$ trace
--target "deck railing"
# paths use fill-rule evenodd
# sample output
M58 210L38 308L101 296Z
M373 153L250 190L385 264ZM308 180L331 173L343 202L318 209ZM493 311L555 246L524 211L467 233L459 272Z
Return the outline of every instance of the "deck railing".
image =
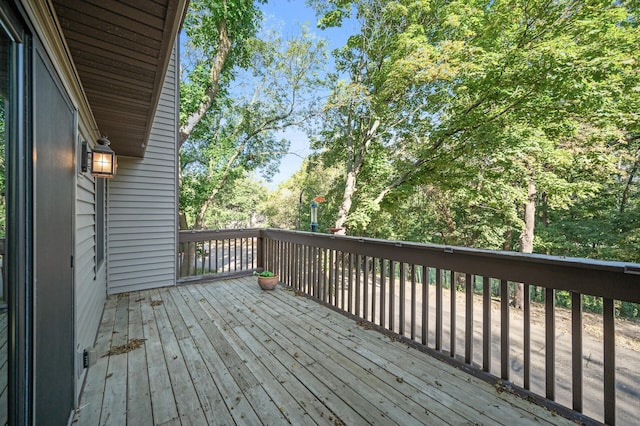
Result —
M616 355L615 308L621 302L640 303L640 265L600 261L420 244L302 232L266 229L257 230L181 233L181 244L195 243L199 258L193 264L195 270L201 265L211 265L212 253L226 250L218 242L240 240L240 252L247 249L244 262L241 254L233 258L227 242L227 258L235 265L239 257L242 272L268 269L278 274L283 284L376 326L429 353L456 365L466 371L495 383L498 391L514 391L590 424L599 416L606 424L616 424L616 406L625 403L624 410L635 410L633 394L640 391L640 381L627 378L626 387L631 386L631 402L616 398ZM595 353L584 354L583 301L584 296L602 298L600 357ZM602 363L600 398L589 396L587 416L582 416L585 400L583 370L585 362ZM568 291L571 299L570 318L570 338L566 347L561 342L556 325L556 295ZM510 297L518 284L522 284L524 302L516 323ZM530 299L533 290L545 300L542 304L534 304ZM567 368L555 369L559 362L568 362ZM556 393L557 386L563 390L560 399ZM640 361L640 354L636 353L636 364ZM493 317L498 310L499 319Z
M259 247L260 229L234 229L225 230L180 231L179 240L179 281L188 281L209 280L213 278L224 278L247 274L255 270L263 262L259 257Z

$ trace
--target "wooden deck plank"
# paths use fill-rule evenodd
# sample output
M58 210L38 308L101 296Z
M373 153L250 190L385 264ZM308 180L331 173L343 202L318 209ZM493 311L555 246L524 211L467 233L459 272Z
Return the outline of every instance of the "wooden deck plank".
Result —
M153 424L153 417L151 404L149 378L147 372L148 369L145 349L142 347L127 353L127 366L128 370L127 377L127 424L144 426ZM142 318L142 312L141 303L148 303L147 299L138 293L129 297L129 339L145 339Z
M226 336L229 342L237 353L241 353L245 359L253 359L253 361L248 361L246 365L255 377L259 379L260 385L271 400L266 402L269 404L275 404L282 415L286 417L289 423L297 425L313 425L318 424L310 418L310 417L300 400L300 395L293 395L289 394L282 384L280 378L282 367L272 371L265 366L262 361L250 348L257 348L262 347L262 343L251 335L246 333L242 334L246 339L241 339L240 334L247 328L240 319L240 324L227 328ZM219 313L229 318L237 318L233 312L227 310L218 303L211 306ZM212 301L219 302L217 299L208 299L210 305ZM269 359L272 355L266 355Z
M247 365L252 360L243 358L243 353L237 353L229 341L229 324L224 318L220 318L205 298L201 297L196 301L205 313L213 320L214 327L210 330L218 342L218 347L224 354L223 361L227 366L238 384L259 417L262 423L267 424L280 424L287 422L282 412L275 406L257 378L252 374Z
M117 298L113 297L107 299L100 324L96 341L97 362L89 370L85 382L79 408L76 412L75 418L78 425L95 425L99 423L103 405L104 388L108 365L108 358L104 357L110 347L114 324L114 320L117 302Z
M405 345L388 338L374 331L365 332L362 336L369 337L369 347L362 339L358 339L351 331L356 324L345 316L320 314L312 308L315 302L300 298L291 298L281 293L278 300L282 303L293 303L295 312L302 311L313 318L318 331L329 330L330 333L340 332L340 336L335 340L341 342L351 341L350 349L361 354L367 359L375 362L380 367L394 369L394 374L402 375L407 380L418 378L415 386L422 391L430 390L436 381L447 383L446 389L435 389L434 397L441 398L448 392L454 401L462 401L464 405L473 404L469 407L490 416L493 424L506 415L518 420L519 424L539 424L549 418L555 419L555 415L541 407L530 403L506 392L486 392L491 388L488 384L459 371L452 367L443 368L443 363L418 351L407 351ZM494 403L495 395L507 401L510 405L496 407ZM470 385L475 389L473 400L459 399L468 394ZM383 352L377 351L383 340L390 349ZM434 368L416 368L417 363L426 363ZM283 308L281 303L277 308Z
M104 391L104 406L100 418L100 424L126 424L126 410L127 404L126 400L127 378L127 354L115 354L107 357L108 363L106 379ZM126 344L128 337L129 316L128 307L128 294L121 294L117 299L117 303L113 330L111 342L112 347Z
M319 349L312 342L296 337L284 327L274 327L275 318L270 316L264 318L256 315L251 317L251 321L262 324L265 328L270 325L277 331L273 338L283 335L288 342L282 342L288 344L293 354L306 369L317 377L322 379L333 392L346 398L345 402L351 405L354 410L360 413L365 413L365 420L370 423L378 423L382 421L387 424L411 424L412 418L407 416L405 412L401 413L391 404L386 399L382 393L376 392L369 386L363 378L351 373L332 359L330 351ZM249 303L244 305L237 305L255 314L259 310L262 314L264 310L262 305L258 309L258 303ZM233 302L229 301L228 306L233 306ZM255 310L246 306L255 306Z
M160 424L167 423L178 419L178 412L172 389L164 354L164 350L160 338L158 327L156 323L154 310L151 304L160 299L156 296L152 296L151 291L146 291L138 293L145 296L146 302L141 304L141 308L145 340L145 351L147 359L151 401L154 424Z
M271 292L262 292L251 277L213 283L167 288L108 298L97 344L101 356L113 345L126 343L129 338L146 338L142 348L100 359L89 371L76 420L77 424L124 423L122 413L127 413L126 424L184 425L189 424L369 424L573 424L567 420L505 392L499 393L492 386L373 330L358 326L355 321L281 287ZM116 397L118 388L124 396Z
M234 424L233 420L228 411L202 356L197 344L189 331L189 327L183 318L184 312L190 310L176 288L165 291L163 298L173 329L176 334L186 367L191 377L191 381L197 395L202 411L207 423L226 424Z
M269 350L282 364L275 367L279 369L285 368L291 375L291 382L287 385L288 389L291 383L299 383L311 393L305 400L306 405L310 402L319 407L315 410L321 415L316 421L324 419L332 420L339 419L348 424L354 424L371 423L364 412L375 413L382 418L383 412L375 410L371 410L369 406L360 407L363 411L359 413L350 405L358 405L341 395L346 385L341 382L337 382L330 372L330 368L321 369L324 365L307 368L316 360L307 360L304 352L305 346L297 344L274 330L274 321L266 321L260 318L247 318L247 321L253 325L245 329L254 335L260 335L269 346ZM277 375L282 376L287 373L281 372ZM349 388L347 392L353 392Z
M254 336L264 343L256 348L260 352L260 356L264 356L263 362L268 361L276 369L281 370L278 374L281 379L287 383L287 389L304 401L306 405L314 406L319 415L318 422L327 419L330 423L337 418L336 413L341 413L341 419L347 424L361 424L365 420L340 399L320 380L303 368L295 354L294 349L273 339L273 327L262 324L264 330L257 324L253 323L251 327L245 328Z
M440 421L432 416L428 418L424 416L433 405L439 406L439 401L416 397L420 393L413 391L400 392L401 388L408 388L397 376L375 370L376 366L359 356L351 358L344 356L345 346L341 347L331 334L331 330L322 330L316 333L313 322L303 316L298 316L297 326L292 328L294 335L306 342L311 342L318 354L322 354L319 363L328 362L327 368L332 369L347 383L366 397L378 402L379 406L386 407L385 415L401 424L419 423L424 424L444 424L448 421L460 420L460 416L449 410L440 410ZM270 294L275 296L261 299L241 299L248 305L261 302L265 305L259 308L271 314L270 323L279 322L281 317L286 318L297 313L285 311L285 315L280 315L267 305L274 303L279 307L286 308L285 304L279 304L275 292ZM243 294L236 292L229 292L237 296L252 297L251 293ZM286 328L287 324L280 324ZM326 357L326 361L321 360Z
M195 300L202 297L199 293L192 294L193 286L185 286L177 289L190 309L180 312L189 329L192 336L196 342L199 350L224 403L231 418L239 424L260 425L260 420L232 375L223 361L216 345L216 337L212 341L208 331L213 325L214 321L208 317ZM214 395L212 406L222 408Z
M186 364L176 337L174 325L169 319L168 308L173 306L170 297L164 297L167 291L159 291L157 290L153 292L158 295L161 304L155 304L153 308L158 330L171 383L174 398L180 419L186 421L190 424L200 424L206 421L195 389L193 385L191 376Z

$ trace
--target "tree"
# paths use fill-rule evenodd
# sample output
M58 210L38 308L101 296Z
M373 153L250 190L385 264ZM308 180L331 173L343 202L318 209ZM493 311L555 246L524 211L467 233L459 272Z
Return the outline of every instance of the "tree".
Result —
M215 104L221 91L224 93L235 72L249 66L252 54L252 44L258 31L262 16L258 6L266 0L195 0L190 3L184 26L189 42L190 50L187 54L187 66L183 68L181 109L179 147L185 142L205 115Z
M372 196L367 202L372 213L394 192L407 193L406 189L429 184L451 170L450 165L474 157L482 158L505 149L518 150L518 142L512 136L523 131L549 141L551 147L558 146L561 140L574 137L582 124L587 122L600 129L610 127L614 118L620 129L633 122L633 105L637 107L638 77L634 46L638 41L637 28L626 24L636 15L622 3L527 1L445 1L432 8L431 2L361 0L328 2L319 8L325 25L336 25L353 11L363 23L361 33L353 36L340 54L346 57L364 57L366 64L359 68L367 70L366 109L372 124L379 120L377 135L384 135L388 163L392 166L387 178L368 183ZM525 186L529 191L528 200L539 191L533 186L541 179L534 173L541 165L531 160ZM525 231L523 243L532 240Z
M314 39L307 31L302 31L298 36L289 40L282 40L274 33L267 34L262 40L254 39L251 43L245 42L245 47L250 54L249 66L245 72L236 71L238 84L231 89L226 97L219 99L202 117L183 146L181 154L181 174L182 178L180 204L183 217L181 228L203 229L207 212L215 203L224 188L233 185L240 178L253 171L260 171L267 177L274 173L276 164L288 149L289 142L277 135L287 127L302 126L317 114L316 98L318 89L324 83L319 77L325 56L324 42ZM192 102L187 98L186 103Z

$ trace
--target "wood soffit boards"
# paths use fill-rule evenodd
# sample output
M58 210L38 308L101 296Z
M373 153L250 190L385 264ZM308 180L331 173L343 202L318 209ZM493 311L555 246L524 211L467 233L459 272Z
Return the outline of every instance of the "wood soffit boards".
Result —
M112 149L119 155L143 158L174 42L180 28L188 0L51 0L100 132L110 138Z

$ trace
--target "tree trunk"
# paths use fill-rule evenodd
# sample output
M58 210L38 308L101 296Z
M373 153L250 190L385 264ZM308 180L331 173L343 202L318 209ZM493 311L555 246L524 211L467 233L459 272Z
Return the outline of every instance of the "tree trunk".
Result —
M524 219L525 225L520 237L520 253L533 253L534 236L536 201L536 187L534 178L534 174L529 178L527 197L524 208ZM524 305L524 283L517 283L515 293L511 305L518 309L522 309Z
M196 257L195 248L195 244L181 243L180 246L181 263L180 264L180 277L185 277L191 275L195 272L194 265L195 255ZM188 230L188 225L185 213L181 209L179 212L179 230Z
M197 110L190 114L185 124L180 128L179 135L179 147L181 147L196 126L204 116L211 106L219 90L219 79L232 46L232 41L229 37L227 31L226 23L225 19L221 19L218 25L219 39L218 49L209 72L209 77L211 85L205 94L205 98L200 104Z
M637 172L640 165L640 158L637 158L640 152L640 148L635 152L636 159L630 171L629 170L629 175L622 194L619 211L620 213L624 213L628 200L630 189L634 181Z
M338 210L337 217L334 227L340 229L334 233L340 235L345 235L346 233L345 227L346 221L352 205L353 194L355 193L356 188L357 178L355 170L348 170L342 202Z

